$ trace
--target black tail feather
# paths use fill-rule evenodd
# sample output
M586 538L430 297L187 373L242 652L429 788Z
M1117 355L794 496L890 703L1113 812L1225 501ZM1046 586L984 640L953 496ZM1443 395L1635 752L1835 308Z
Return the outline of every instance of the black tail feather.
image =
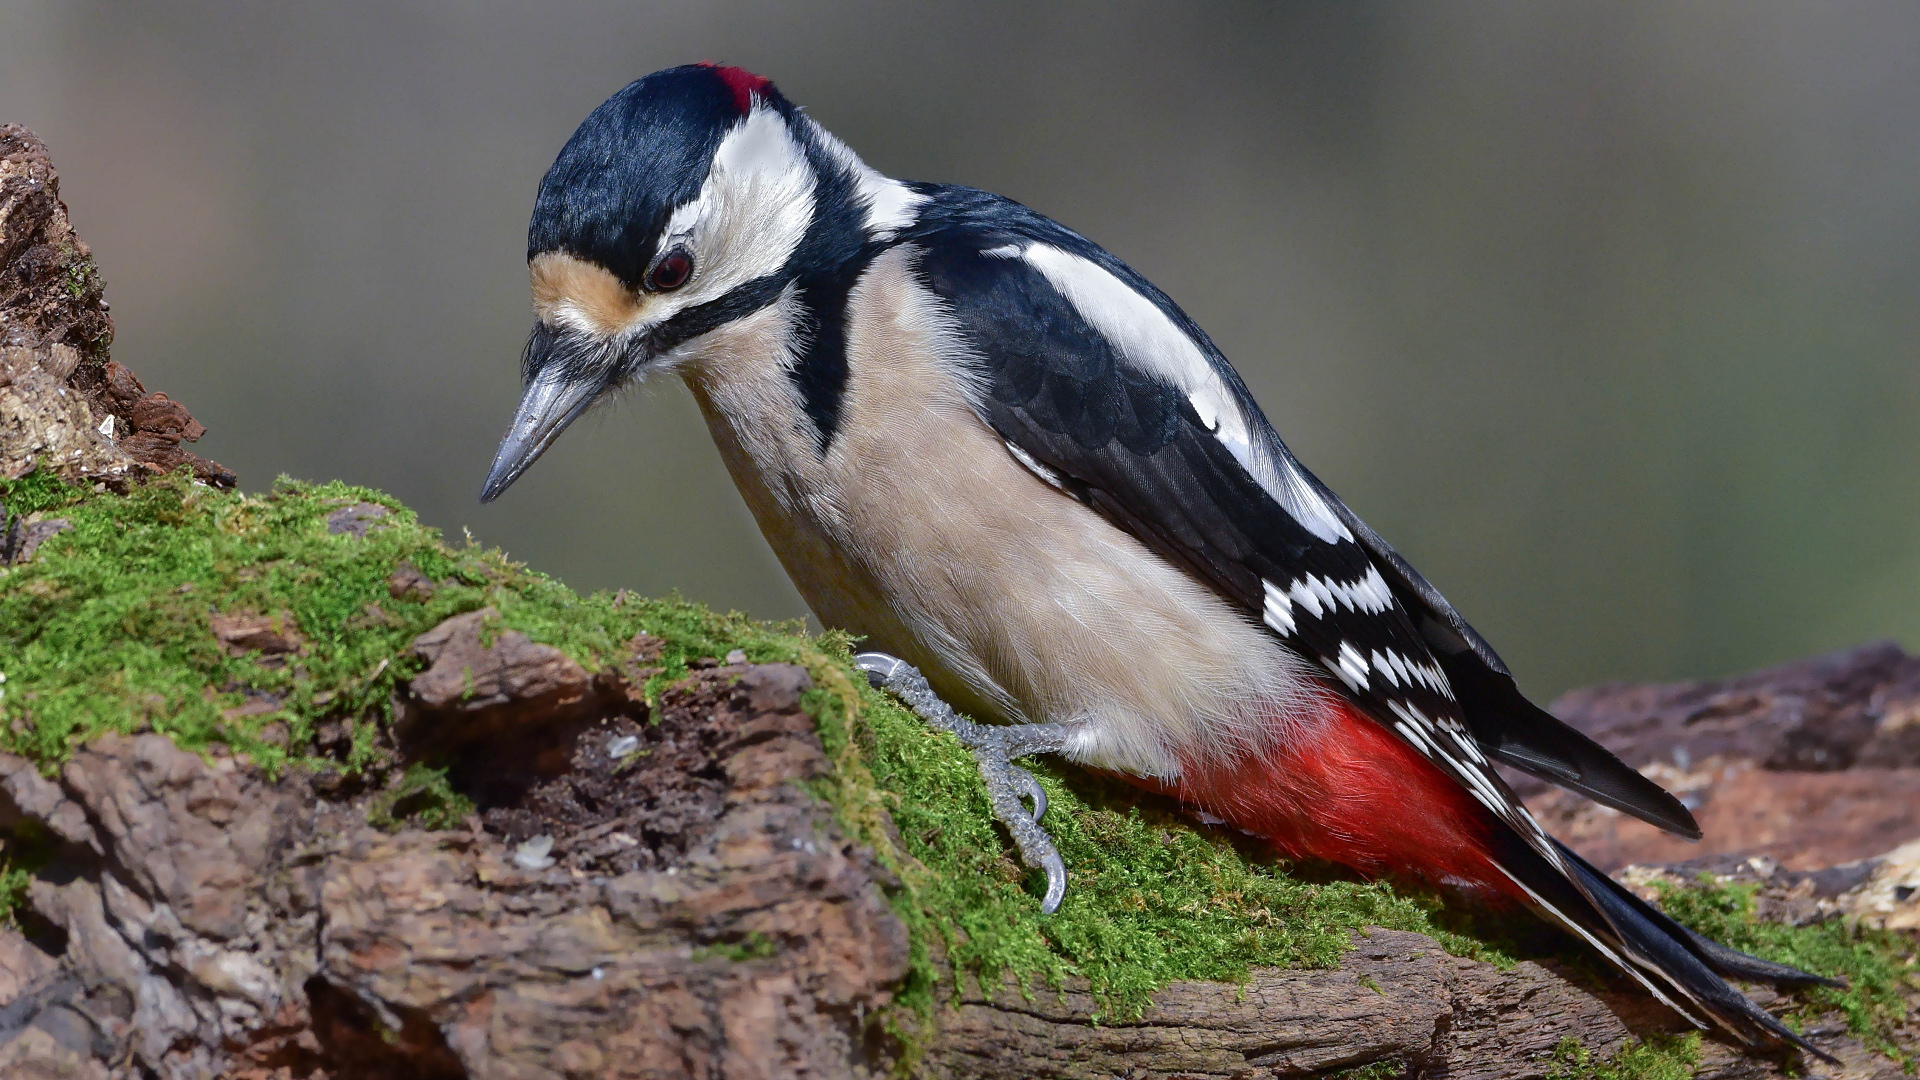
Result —
M1817 984L1836 985L1833 980L1741 953L1688 930L1599 871L1569 849L1553 841L1572 877L1562 875L1529 846L1524 857L1502 865L1523 864L1533 871L1522 882L1542 900L1590 936L1613 948L1630 971L1661 990L1664 996L1698 1023L1699 1013L1745 1043L1757 1047L1792 1046L1833 1065L1838 1062L1754 1004L1724 977L1798 985Z
M1789 986L1823 986L1842 989L1848 984L1842 979L1826 977L1740 952L1675 923L1674 928L1685 936L1694 952L1711 968L1724 977ZM1670 918L1654 909L1653 913L1670 922Z
M1747 954L1710 939L1680 924L1661 911L1599 872L1578 855L1561 844L1561 850L1570 862L1575 862L1589 873L1606 881L1612 892L1634 908L1639 915L1680 940L1710 969L1724 977L1789 986L1806 986L1815 985L1839 988L1846 985L1843 980L1823 976Z

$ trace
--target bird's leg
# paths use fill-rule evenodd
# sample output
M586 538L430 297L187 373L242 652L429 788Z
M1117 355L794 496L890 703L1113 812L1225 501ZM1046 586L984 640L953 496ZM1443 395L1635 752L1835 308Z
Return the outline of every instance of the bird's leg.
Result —
M1027 867L1044 871L1048 883L1041 907L1042 913L1053 914L1063 898L1067 882L1064 862L1039 822L1047 808L1046 796L1032 773L1011 763L1012 759L1039 753L1057 752L1065 746L1067 729L1059 724L980 725L964 719L934 693L923 674L905 661L884 653L862 653L853 659L874 685L891 691L930 726L954 734L974 755L996 818L1008 829ZM1022 795L1032 801L1031 812L1022 801Z

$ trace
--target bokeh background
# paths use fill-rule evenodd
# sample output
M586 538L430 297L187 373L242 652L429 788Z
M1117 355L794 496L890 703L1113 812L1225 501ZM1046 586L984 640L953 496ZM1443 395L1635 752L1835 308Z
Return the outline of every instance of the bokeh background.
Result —
M1295 451L1451 596L1540 696L1589 681L1711 675L1884 636L1920 645L1920 5L1908 3L1083 3L499 3L0 0L0 118L28 123L51 145L75 221L105 271L122 361L190 406L212 431L199 447L260 490L281 473L384 487L456 538L462 529L578 586L671 591L774 619L804 612L741 505L684 390L661 384L581 423L500 503L480 508L474 494L517 395L517 350L528 326L523 232L537 180L581 117L630 78L672 64L712 58L764 72L883 172L980 186L1018 198L1103 243L1172 293L1233 357Z

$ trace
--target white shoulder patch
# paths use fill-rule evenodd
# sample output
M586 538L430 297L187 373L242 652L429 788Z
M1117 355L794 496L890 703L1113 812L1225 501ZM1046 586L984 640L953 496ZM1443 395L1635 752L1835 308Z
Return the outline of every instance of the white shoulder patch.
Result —
M1313 535L1328 543L1353 537L1317 492L1287 462L1251 435L1249 422L1228 386L1196 343L1150 299L1093 261L1044 243L1032 243L1020 252L1126 360L1163 378L1182 390L1203 423L1277 502ZM998 248L989 255L1004 257Z

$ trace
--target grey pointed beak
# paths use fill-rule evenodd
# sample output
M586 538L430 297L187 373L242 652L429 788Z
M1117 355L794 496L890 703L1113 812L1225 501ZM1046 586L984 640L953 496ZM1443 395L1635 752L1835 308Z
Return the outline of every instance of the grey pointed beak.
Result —
M493 501L518 479L549 447L566 427L587 409L603 388L597 380L563 380L550 373L537 378L526 387L508 432L500 443L480 495L482 504Z

